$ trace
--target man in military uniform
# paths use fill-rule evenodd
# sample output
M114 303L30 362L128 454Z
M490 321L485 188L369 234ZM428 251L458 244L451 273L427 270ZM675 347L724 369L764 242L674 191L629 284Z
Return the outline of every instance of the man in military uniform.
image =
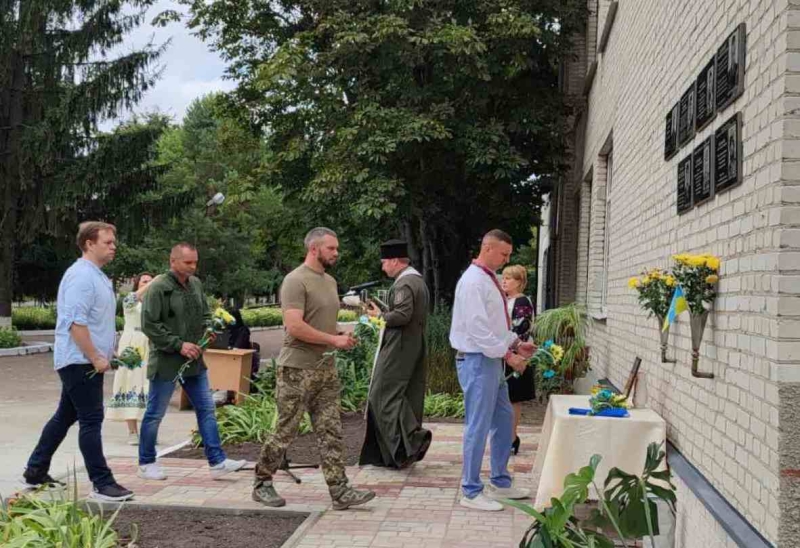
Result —
M286 450L295 438L304 412L309 412L321 452L323 474L336 510L341 510L368 502L374 498L375 492L356 490L349 486L345 471L340 410L340 385L333 358L325 355L332 349L350 349L357 343L351 334L337 334L337 319L339 303L336 281L324 271L336 263L338 256L338 239L334 232L326 228L314 228L305 238L307 253L304 263L286 276L281 287L280 296L285 328L284 342L277 362L276 396L278 411L277 431L264 443L256 469L252 499L271 507L285 506L285 501L274 489L272 478L283 460Z
M429 302L428 290L420 273L410 266L406 241L390 240L381 246L382 271L395 280L388 294L388 309L383 313L371 302L367 314L382 317L386 323L384 335L374 369L368 402L366 438L360 456L360 463L399 468L404 468L423 458L431 443L432 433L422 427L426 381L426 355L425 332Z

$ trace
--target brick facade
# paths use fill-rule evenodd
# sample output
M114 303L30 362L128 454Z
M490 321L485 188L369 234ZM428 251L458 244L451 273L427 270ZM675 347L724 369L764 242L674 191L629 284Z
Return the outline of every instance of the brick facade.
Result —
M556 303L584 303L592 316L589 338L594 374L622 386L635 356L642 357L648 404L668 421L668 437L730 503L769 541L780 546L800 546L800 295L800 0L651 0L645 3L621 1L605 52L596 54L597 71L586 102L575 119L574 167L557 192L558 234L550 243L557 257ZM669 353L677 358L676 364L661 364L657 325L638 306L635 293L626 286L629 277L648 267L671 267L671 255L680 252L714 253L722 258L720 286L701 349L700 369L716 374L712 380L691 377L689 316L684 315L672 328ZM744 94L724 110L669 162L664 160L664 118L726 37L741 23L747 24ZM738 111L742 114L743 183L680 216L676 213L677 163ZM679 531L720 530L685 489ZM596 49L583 43L575 47L583 59L570 64L567 91L574 95ZM610 2L600 0L587 28L586 40L599 40ZM606 226L607 152L613 151L610 223ZM728 546L726 539L700 541L709 533L679 546ZM607 306L602 306L603 284L607 284Z

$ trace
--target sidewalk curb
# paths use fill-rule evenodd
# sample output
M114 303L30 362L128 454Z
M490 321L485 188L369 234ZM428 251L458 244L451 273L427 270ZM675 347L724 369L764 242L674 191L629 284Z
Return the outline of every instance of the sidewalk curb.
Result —
M52 352L53 350L53 343L42 342L33 342L21 347L16 347L5 349L0 349L0 357L7 357L24 356Z

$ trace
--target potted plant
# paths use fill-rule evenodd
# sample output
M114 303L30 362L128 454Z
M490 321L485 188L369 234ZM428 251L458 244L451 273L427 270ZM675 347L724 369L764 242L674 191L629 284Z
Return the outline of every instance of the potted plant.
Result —
M664 466L665 453L659 444L651 443L648 447L643 474L639 476L628 474L616 468L612 469L605 481L605 492L601 491L594 480L597 467L601 459L600 455L592 455L588 466L584 467L576 474L569 474L564 480L564 492L560 498L552 498L550 507L540 513L529 504L503 499L504 504L520 509L532 517L534 521L526 531L519 544L519 548L612 548L617 545L602 532L612 530L625 548L631 547L625 540L638 540L648 536L655 547L655 536L659 534L657 501L663 501L675 516L675 486L670 482L671 474ZM579 520L575 515L576 507L588 500L590 484L603 497L598 502L599 509L594 510L587 520Z
M589 360L589 347L587 347L585 338L587 325L587 317L585 309L579 305L573 303L562 307L545 311L535 319L534 334L538 343L542 344L546 341L552 341L563 349L564 353L559 365L559 377L561 381L552 392L571 392L574 380L585 377L590 367Z

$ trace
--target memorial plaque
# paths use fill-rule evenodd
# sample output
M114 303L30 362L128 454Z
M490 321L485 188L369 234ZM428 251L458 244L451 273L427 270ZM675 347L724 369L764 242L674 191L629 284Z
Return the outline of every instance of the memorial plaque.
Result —
M742 157L741 134L741 113L737 113L717 129L714 135L714 144L715 156L713 177L715 194L739 184L742 179Z
M710 61L698 76L695 86L696 93L695 102L695 125L696 131L699 131L708 125L714 118L716 113L715 104L715 58L712 57Z
M664 154L665 160L668 160L674 156L678 150L678 144L677 140L678 134L679 104L676 104L666 116L665 135L665 149Z
M690 154L678 164L677 191L677 211L679 214L684 213L692 208L693 195L692 182L693 154Z
M713 169L713 161L714 157L713 136L710 136L697 147L693 151L693 172L692 176L693 198L693 205L696 206L711 198L713 194L713 183L712 179Z
M684 93L679 102L679 117L678 140L678 145L682 146L688 142L694 136L695 126L694 118L695 112L695 87L693 83L688 90Z
M716 55L715 82L716 80L715 97L716 111L720 112L734 101L743 93L745 65L745 43L746 29L743 22L730 34L717 51Z

